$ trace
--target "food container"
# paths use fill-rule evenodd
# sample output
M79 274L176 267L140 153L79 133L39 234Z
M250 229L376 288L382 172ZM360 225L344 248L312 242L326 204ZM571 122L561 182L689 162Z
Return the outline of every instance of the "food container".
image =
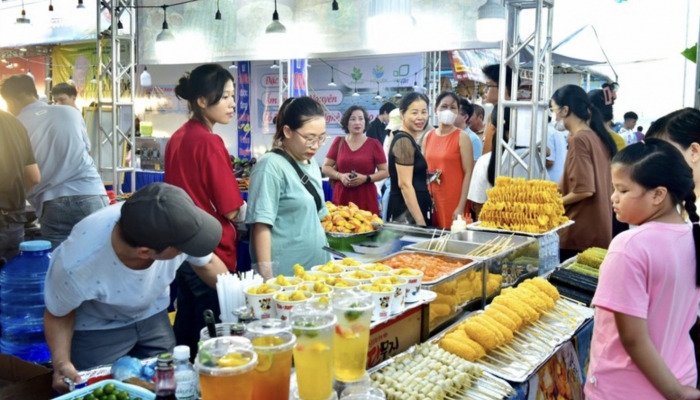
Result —
M291 292L297 290L302 283L301 279L297 277L283 277L292 284L290 285L283 285L278 283L278 278L272 278L265 282L269 285L271 284L280 286L281 291L286 292Z
M406 290L408 283L407 279L402 277L394 276L385 276L383 277L378 277L373 279L371 283L378 283L384 285L390 286L394 288L394 300L392 303L391 314L398 314L402 312L405 306Z
M387 291L378 291L372 290L370 285L362 285L360 290L370 293L372 300L374 303L374 308L372 314L372 320L374 321L391 316L391 310L395 308L395 303L398 299L394 297L395 290L392 286L386 285L379 285L387 289Z
M375 276L375 274L366 271L356 270L357 271L352 271L341 274L342 279L349 279L358 281L361 284L366 284L370 283Z
M283 321L288 321L294 307L299 305L305 303L314 297L312 293L308 291L302 291L302 292L306 298L302 300L282 300L277 297L281 294L286 295L290 295L290 292L285 292L277 293L273 299L275 306L276 317Z
M406 295L406 302L410 303L414 302L418 300L423 275L424 275L422 271L409 268L403 268L401 269L396 269L392 270L391 275L403 277L407 280Z
M282 290L279 285L269 284L269 288L275 289L275 292L262 294L253 294L248 291L255 287L246 288L245 291L246 304L248 307L250 312L254 318L261 319L276 317L275 310L273 304L273 297Z

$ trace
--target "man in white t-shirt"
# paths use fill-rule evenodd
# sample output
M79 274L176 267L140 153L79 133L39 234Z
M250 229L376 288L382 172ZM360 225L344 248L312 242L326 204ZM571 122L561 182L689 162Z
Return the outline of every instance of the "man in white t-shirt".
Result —
M167 313L169 302L169 285L174 280L177 269L185 261L189 262L200 278L211 287L215 287L217 274L228 273L225 265L213 252L221 239L222 229L217 220L196 206L182 189L163 183L154 183L141 189L123 204L107 207L87 217L75 225L69 237L54 251L46 278L44 323L47 342L51 351L54 371L53 387L61 393L68 389L63 381L66 377L76 382L81 381L77 371L113 362L125 354L142 359L173 350L175 340Z

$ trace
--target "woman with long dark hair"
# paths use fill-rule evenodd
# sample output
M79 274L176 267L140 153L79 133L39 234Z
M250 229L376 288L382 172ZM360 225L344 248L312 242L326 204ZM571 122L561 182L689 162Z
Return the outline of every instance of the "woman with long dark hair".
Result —
M566 85L556 91L550 101L550 111L555 121L555 129L569 131L568 141L569 145L561 186L566 214L575 224L560 231L560 258L564 260L572 257L579 252L591 247L607 248L612 238L612 209L610 203L613 188L610 173L611 159L618 151L613 139L604 125L600 112L590 102L586 93L581 87L574 85Z

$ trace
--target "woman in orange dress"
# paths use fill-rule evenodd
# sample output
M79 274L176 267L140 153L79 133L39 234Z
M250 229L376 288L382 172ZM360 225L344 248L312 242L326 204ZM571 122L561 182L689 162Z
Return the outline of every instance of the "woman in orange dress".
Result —
M450 228L452 222L459 216L466 220L464 212L468 212L467 203L467 196L473 168L473 151L471 141L467 133L453 125L459 111L459 98L454 92L443 92L437 98L435 111L438 116L439 126L424 135L422 145L422 151L427 161L429 172L438 175L430 182L429 187L435 205L434 220L435 227Z

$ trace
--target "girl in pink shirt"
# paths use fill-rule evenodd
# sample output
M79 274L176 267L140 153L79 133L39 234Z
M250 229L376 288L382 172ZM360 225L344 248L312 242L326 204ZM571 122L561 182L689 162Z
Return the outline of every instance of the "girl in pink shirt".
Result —
M592 304L596 307L590 365L585 390L588 399L633 399L637 400L676 399L700 399L700 391L695 389L697 378L694 349L689 333L696 319L700 294L700 227L696 207L692 172L678 150L668 143L654 138L629 146L615 156L612 167L613 194L611 198L617 219L639 227L622 233L613 239L601 268L600 281ZM678 211L679 204L684 206L693 225L687 223Z

